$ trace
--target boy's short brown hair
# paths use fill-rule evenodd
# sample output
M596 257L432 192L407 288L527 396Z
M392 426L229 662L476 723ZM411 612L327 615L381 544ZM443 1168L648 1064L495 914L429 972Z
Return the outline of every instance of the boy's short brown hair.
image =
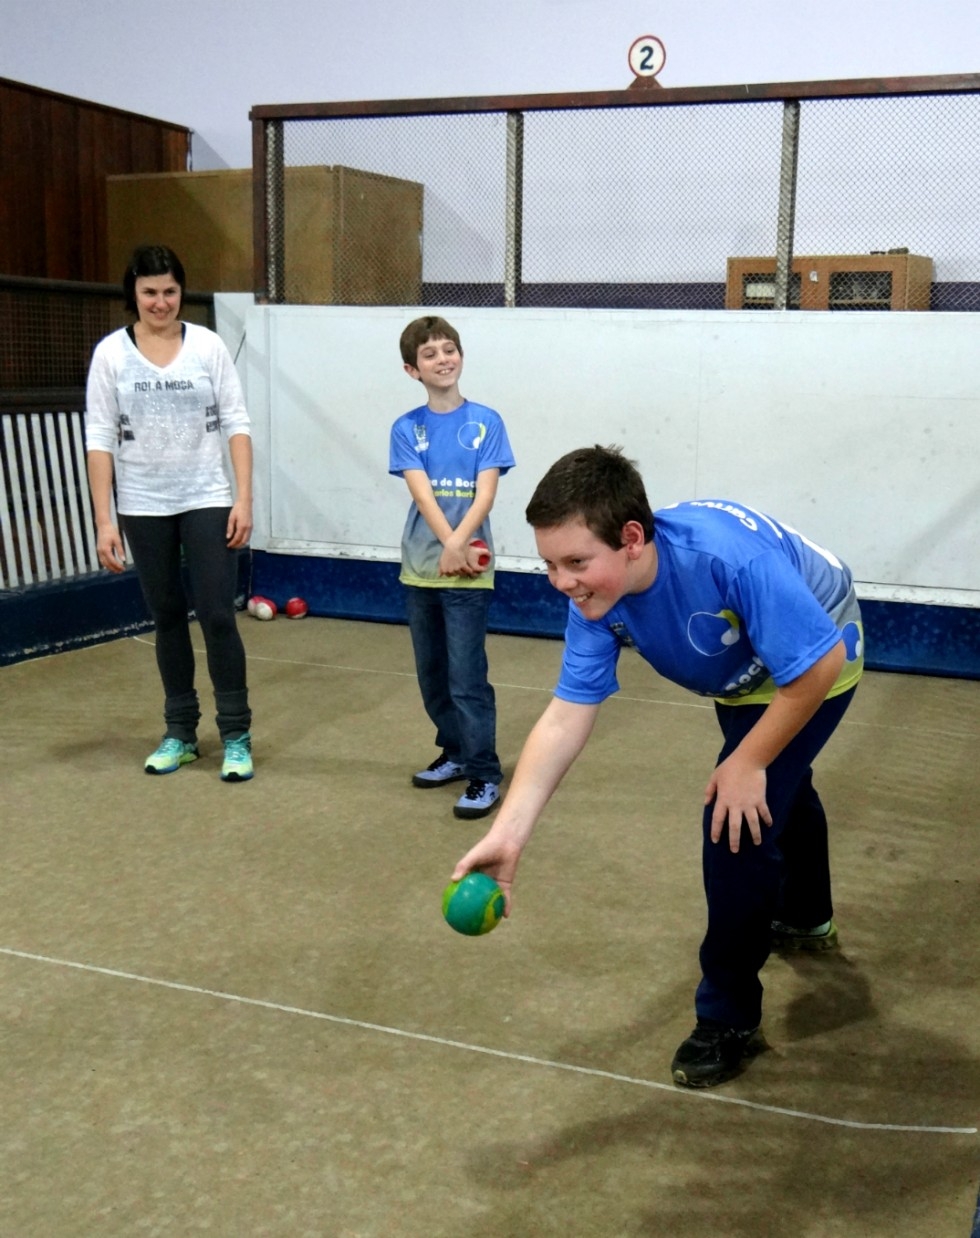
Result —
M579 519L598 539L617 551L623 544L622 531L625 524L633 520L641 524L647 543L653 539L653 517L642 478L634 462L627 459L620 448L597 446L570 451L552 465L538 484L526 509L526 520L534 529L551 528Z
M400 351L403 362L416 368L419 348L432 339L448 339L454 342L461 356L463 351L458 333L446 319L438 316L424 316L414 320L405 328L400 337Z

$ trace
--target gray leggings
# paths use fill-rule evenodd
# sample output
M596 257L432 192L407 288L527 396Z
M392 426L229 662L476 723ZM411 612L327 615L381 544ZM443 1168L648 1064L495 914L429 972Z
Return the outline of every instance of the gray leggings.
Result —
M217 727L222 739L237 737L250 729L251 720L247 694L245 652L237 626L234 604L237 581L238 552L227 548L226 531L229 507L197 509L172 516L120 516L120 524L131 550L142 590L156 629L156 658L164 689L166 734L193 743L201 711L194 683L195 662L187 614L193 603L206 647L208 668L214 691ZM182 565L185 569L191 595L185 588Z

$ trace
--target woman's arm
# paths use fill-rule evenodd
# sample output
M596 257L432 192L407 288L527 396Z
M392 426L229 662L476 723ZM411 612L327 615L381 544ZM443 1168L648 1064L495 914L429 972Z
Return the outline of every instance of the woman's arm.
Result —
M125 565L125 553L123 541L112 517L112 485L114 464L112 452L93 449L87 452L87 468L97 534L97 554L100 565L116 573L123 572Z
M229 452L235 483L235 494L226 530L226 536L229 549L237 549L248 543L253 527L252 496L253 453L250 434L240 433L229 438Z

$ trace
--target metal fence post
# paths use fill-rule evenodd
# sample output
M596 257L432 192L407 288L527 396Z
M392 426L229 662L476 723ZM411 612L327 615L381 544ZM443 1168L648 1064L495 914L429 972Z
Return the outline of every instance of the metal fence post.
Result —
M793 253L799 143L800 106L798 100L789 100L784 103L783 114L779 202L778 208L774 297L774 310L783 310L787 308Z
M522 112L511 111L507 113L505 225L505 257L504 302L506 307L518 306L522 281L523 172L524 138L524 117Z
M253 116L253 274L256 299L260 303L282 303L286 301L284 224L285 192L284 163L284 122L280 119L263 119Z

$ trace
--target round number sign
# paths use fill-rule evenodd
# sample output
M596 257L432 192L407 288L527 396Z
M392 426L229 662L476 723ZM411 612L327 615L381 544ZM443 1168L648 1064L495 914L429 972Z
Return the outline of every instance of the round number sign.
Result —
M666 60L666 52L663 44L660 39L652 35L645 35L636 39L629 49L628 60L631 71L638 77L655 77L662 69Z

